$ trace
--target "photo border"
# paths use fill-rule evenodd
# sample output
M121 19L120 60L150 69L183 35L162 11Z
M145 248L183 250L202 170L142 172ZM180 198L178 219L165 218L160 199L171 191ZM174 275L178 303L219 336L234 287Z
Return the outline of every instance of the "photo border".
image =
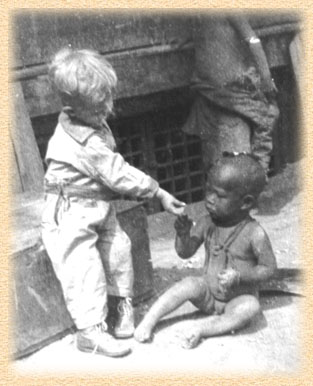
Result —
M299 336L300 344L301 365L298 372L269 375L243 376L230 374L225 377L207 374L138 374L134 376L115 374L102 376L90 374L66 376L45 377L37 376L32 377L19 375L10 365L10 329L11 325L9 315L10 300L9 296L10 270L9 262L11 230L10 217L10 202L11 196L9 184L10 173L9 154L9 132L11 104L9 97L9 87L3 86L0 95L2 119L0 143L1 149L0 168L2 179L2 186L0 196L1 246L1 279L0 287L2 299L1 336L0 345L2 354L0 362L1 378L6 384L41 385L69 384L76 385L142 385L237 385L285 385L289 384L298 385L307 385L311 384L313 376L311 361L312 355L312 334L313 328L312 297L308 294L312 293L313 265L310 253L313 249L313 240L310 229L313 224L312 173L313 167L309 161L312 157L312 143L313 139L312 130L309 124L313 118L313 107L312 103L313 87L313 16L312 11L313 5L309 5L309 1L280 0L275 2L266 0L260 1L139 1L78 1L9 1L2 1L0 33L2 58L0 73L2 85L6 85L9 78L11 49L9 45L10 31L10 16L12 12L30 8L47 11L72 11L82 9L98 8L114 11L137 9L145 10L190 12L199 9L218 11L234 11L239 8L248 11L256 10L278 12L285 11L296 12L302 17L303 29L302 35L305 51L305 59L302 64L301 103L303 112L301 130L301 149L304 159L301 174L302 185L304 190L304 198L301 204L301 232L300 236L301 252L299 260L304 273L303 282L305 297L299 310L301 315L300 328L301 332Z

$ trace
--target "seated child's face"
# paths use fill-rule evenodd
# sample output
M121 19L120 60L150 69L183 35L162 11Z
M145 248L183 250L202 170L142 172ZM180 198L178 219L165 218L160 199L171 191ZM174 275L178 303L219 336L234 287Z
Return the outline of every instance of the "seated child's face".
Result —
M205 205L213 220L227 224L240 220L243 215L242 207L243 203L243 195L239 188L240 184L240 177L237 171L228 166L221 166L212 170L210 174L206 190Z

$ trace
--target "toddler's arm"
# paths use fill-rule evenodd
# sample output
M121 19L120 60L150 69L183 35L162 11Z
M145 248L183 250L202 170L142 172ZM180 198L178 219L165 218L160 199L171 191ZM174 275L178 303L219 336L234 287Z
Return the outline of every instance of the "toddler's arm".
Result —
M96 179L100 180L104 185L121 194L126 194L142 198L150 198L155 197L159 198L165 210L176 215L181 214L185 205L184 203L178 200L169 193L159 188L159 184L152 178L138 169L128 164L120 154L112 151L108 148L104 139L100 135L94 134L88 141L88 142L79 158L82 171L88 175L92 175Z
M159 188L156 194L156 196L161 202L165 210L177 216L182 214L186 205L186 204L178 200L172 195L164 190L160 188Z
M189 216L179 216L176 220L174 225L176 230L175 248L177 253L181 258L185 259L190 257L194 255L197 250L204 240L204 235L206 224L205 217L201 218L195 225L193 230L193 234L191 237L191 229L193 225L193 221L187 217Z

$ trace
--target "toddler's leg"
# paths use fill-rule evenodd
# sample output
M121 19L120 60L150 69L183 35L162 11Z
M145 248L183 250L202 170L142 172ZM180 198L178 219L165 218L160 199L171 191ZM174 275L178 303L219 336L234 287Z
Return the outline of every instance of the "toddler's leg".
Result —
M107 311L107 284L102 262L99 252L96 246L99 236L97 231L108 215L109 205L104 202L91 202L87 200L70 199L68 206L63 205L58 211L59 223L55 222L54 218L57 196L52 195L51 204L43 215L43 229L42 236L56 273L61 283L67 307L78 329L77 336L77 348L82 351L95 353L113 357L120 357L130 353L131 349L117 341L108 333L107 325L104 321Z
M70 201L68 209L63 204L58 212L59 224L56 223L54 217L58 196L52 194L47 196L46 209L43 215L42 226L42 236L44 244L51 260L56 274L61 284L66 304L69 311L78 329L87 328L100 322L105 318L106 310L106 298L107 294L106 285L106 281L102 264L97 248L95 246L98 236L95 230L95 226L103 219L103 213L94 209L84 205L85 201L81 199L80 203Z
M148 341L151 337L152 332L158 321L163 317L179 307L181 305L188 300L195 301L202 298L206 292L206 282L200 277L188 277L177 283L164 293L161 296L152 306L135 331L134 336L136 340L142 343Z
M128 236L122 229L117 219L113 206L111 206L110 214L107 218L105 223L99 229L99 239L97 245L99 249L105 270L109 297L109 312L108 317L113 316L109 320L115 336L119 338L127 338L133 336L134 330L134 316L132 304L133 286L133 271L131 249L131 242Z
M224 312L222 315L212 316L194 322L192 328L189 329L184 333L182 345L185 348L192 348L196 346L201 338L225 334L243 327L260 311L260 305L258 299L252 295L242 295L233 299L226 304Z

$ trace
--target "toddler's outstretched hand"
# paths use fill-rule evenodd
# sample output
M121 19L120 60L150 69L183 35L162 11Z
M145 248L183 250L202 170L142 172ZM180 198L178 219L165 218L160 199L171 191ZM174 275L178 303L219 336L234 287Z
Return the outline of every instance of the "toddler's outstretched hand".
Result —
M183 212L186 205L185 203L178 200L173 196L171 194L160 188L159 189L156 195L160 200L165 210L177 216L181 215Z
M189 234L191 228L193 224L193 221L186 215L180 215L182 216L178 216L174 224L174 226L176 230L178 236L182 236L188 234Z

